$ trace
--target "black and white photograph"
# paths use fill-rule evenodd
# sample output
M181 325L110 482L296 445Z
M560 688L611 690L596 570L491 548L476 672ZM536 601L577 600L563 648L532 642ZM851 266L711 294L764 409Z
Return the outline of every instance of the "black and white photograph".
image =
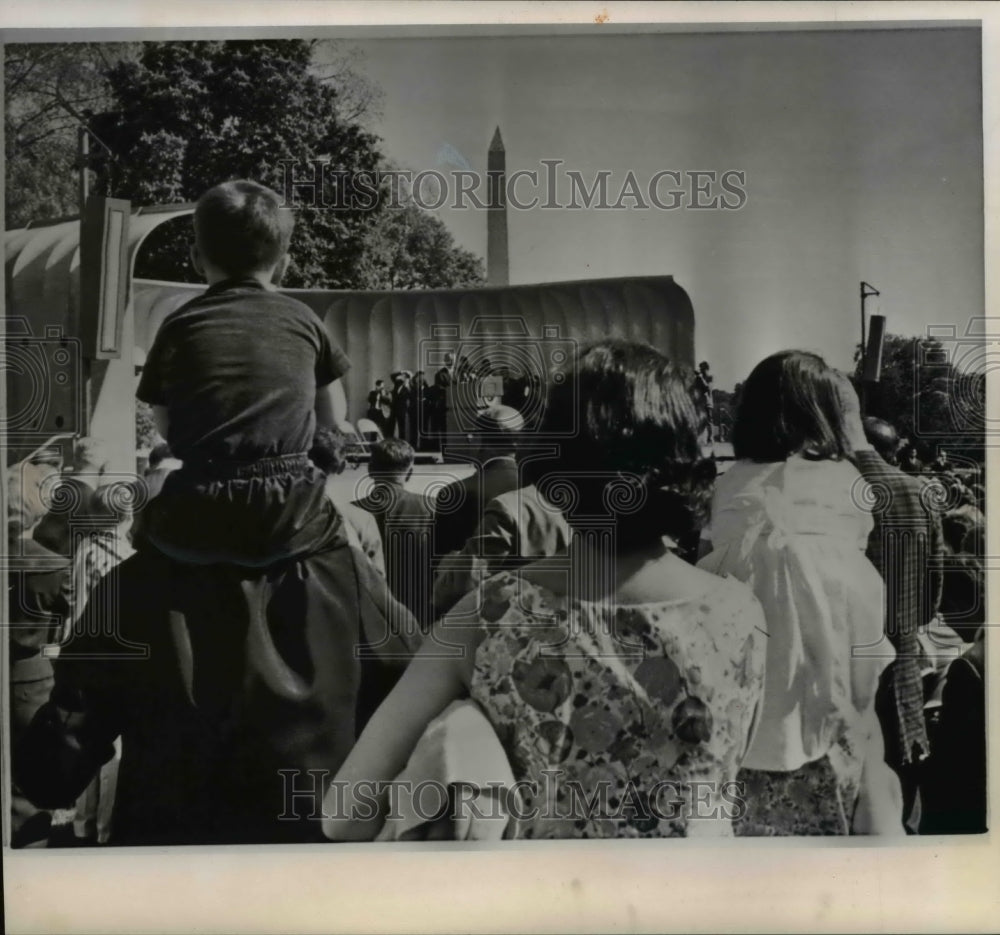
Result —
M805 853L979 847L990 839L987 708L989 386L1000 330L987 301L983 22L974 17L852 20L846 4L838 21L614 23L614 4L576 24L253 26L3 29L5 259L1 495L6 512L3 819L5 852L42 876L120 853L155 876L158 854L426 855L528 854L549 842L664 840L642 845L665 869L708 847L746 862ZM167 916L143 924L174 932Z

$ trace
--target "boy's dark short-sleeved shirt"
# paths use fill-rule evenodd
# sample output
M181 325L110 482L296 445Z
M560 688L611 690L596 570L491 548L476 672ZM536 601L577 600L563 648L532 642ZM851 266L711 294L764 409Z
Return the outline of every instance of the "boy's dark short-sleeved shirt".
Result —
M332 344L320 320L307 305L268 289L255 280L216 283L200 296L171 314L163 323L150 350L137 391L139 400L168 408L168 443L176 456L185 461L215 459L247 461L308 451L315 433L315 392L345 374L351 365L343 352Z

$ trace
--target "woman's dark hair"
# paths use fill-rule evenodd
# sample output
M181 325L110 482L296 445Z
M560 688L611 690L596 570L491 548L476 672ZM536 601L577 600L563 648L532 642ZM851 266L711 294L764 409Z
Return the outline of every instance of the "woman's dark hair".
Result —
M615 520L620 548L630 548L668 535L679 541L701 528L707 518L715 475L715 461L703 456L699 440L703 420L689 393L692 375L673 366L660 352L647 345L611 339L580 350L566 379L550 384L540 430L543 436L561 436L558 455L551 459L529 460L524 465L526 480L563 511L571 524L584 517L611 517Z
M743 385L732 437L735 458L764 463L782 461L797 453L811 460L840 460L851 454L838 387L840 376L816 354L789 349L767 357L755 367Z

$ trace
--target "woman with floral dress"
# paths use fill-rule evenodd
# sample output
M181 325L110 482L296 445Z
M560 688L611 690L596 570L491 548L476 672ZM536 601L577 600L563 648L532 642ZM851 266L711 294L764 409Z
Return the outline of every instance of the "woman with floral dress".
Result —
M374 716L335 779L323 831L334 840L367 840L378 834L389 800L383 790L373 811L355 790L394 779L429 723L455 699L468 696L478 702L503 745L523 799L507 836L534 837L648 837L728 833L743 807L735 777L750 740L763 679L763 611L746 585L692 568L675 554L676 543L703 523L715 473L714 462L703 458L698 439L702 426L687 390L691 378L676 371L654 348L610 340L579 352L571 376L550 386L541 434L561 438L555 458L527 463L525 483L534 483L564 514L575 532L567 552L491 578L439 621L395 689Z

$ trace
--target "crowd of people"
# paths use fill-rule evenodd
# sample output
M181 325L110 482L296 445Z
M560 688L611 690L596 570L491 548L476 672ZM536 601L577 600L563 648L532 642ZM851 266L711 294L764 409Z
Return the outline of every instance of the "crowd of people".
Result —
M467 375L452 354L431 383L395 374L396 397L377 381L368 408L386 418L356 498L343 498L344 415L331 388L350 365L308 308L274 290L285 262L292 221L275 194L251 182L229 182L204 194L195 211L195 258L209 289L163 322L137 391L151 407L163 438L140 481L112 481L93 444L79 444L70 473L44 451L9 473L12 582L11 675L15 845L45 845L54 817L70 815L80 841L119 844L230 843L430 837L599 837L899 834L986 830L982 577L955 578L959 554L982 561L982 526L944 481L902 471L894 427L862 415L852 382L812 352L780 351L759 362L743 385L732 434L735 461L723 472L702 445L710 418L693 376L648 345L609 339L579 349L566 379L550 383L539 424L525 422L516 390L481 407L469 428L472 473L426 493L411 489L415 453L410 398L444 398ZM433 815L393 796L426 780L450 791ZM562 439L539 452L536 437Z
M376 379L372 390L368 393L363 423L359 424L361 435L369 437L397 437L407 441L417 451L439 451L449 432L448 413L458 395L469 409L475 410L501 404L520 410L531 409L535 398L542 390L540 378L535 374L521 372L504 363L483 357L473 365L465 354L456 358L454 352L446 352L441 366L428 381L423 370L401 370L390 375L391 386L382 379Z

